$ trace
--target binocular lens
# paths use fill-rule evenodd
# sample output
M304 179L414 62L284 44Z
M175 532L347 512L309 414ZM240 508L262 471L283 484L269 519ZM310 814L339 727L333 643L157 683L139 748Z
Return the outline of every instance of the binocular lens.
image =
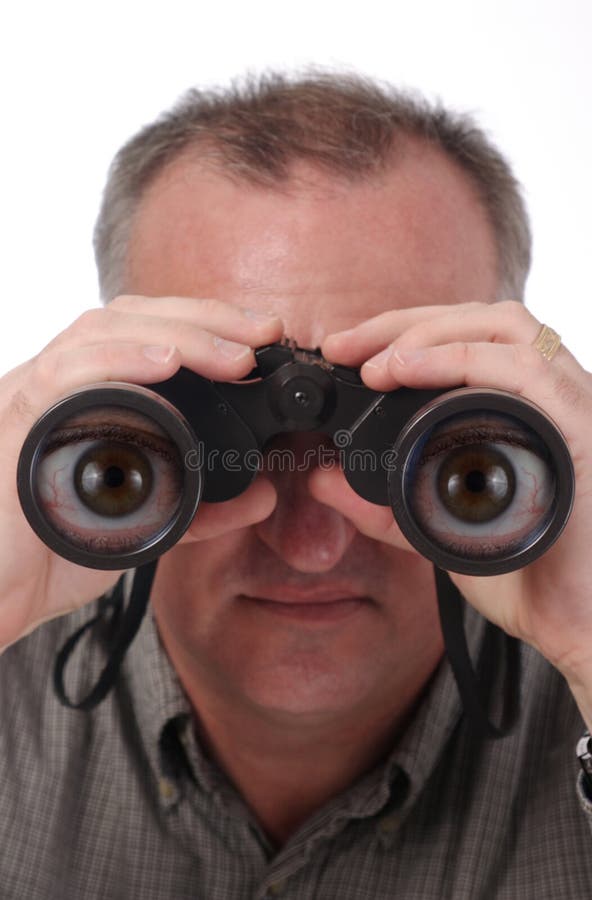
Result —
M394 512L404 533L417 548L441 567L469 574L493 574L509 571L527 563L531 555L538 555L556 539L565 524L573 498L573 480L570 457L563 439L549 419L531 404L499 394L485 398L494 408L475 407L475 395L471 399L473 410L463 409L457 398L453 398L447 415L446 400L435 405L435 409L419 416L408 428L398 452L404 459L398 492L392 480L390 486ZM512 414L519 407L520 416Z
M123 568L140 563L144 554L158 542L158 555L178 539L191 520L202 492L199 472L191 472L184 466L184 452L196 445L181 417L160 398L143 389L124 389L96 387L77 394L52 409L37 424L37 444L31 459L27 459L27 444L22 451L19 476L19 490L24 509L35 530L52 548L73 561L101 568ZM104 403L106 390L116 402ZM28 466L28 478L22 477Z
M90 410L86 415L67 420L48 435L37 470L37 491L40 505L57 532L76 546L95 552L106 553L136 550L165 527L178 509L183 487L183 467L178 450L170 439L154 421L126 410L106 407Z
M445 421L431 432L417 449L406 476L406 490L411 498L411 509L418 524L429 537L451 552L461 551L470 559L489 559L513 553L534 540L546 526L555 492L555 478L548 452L533 431L510 417L494 414L477 417L473 414L465 414Z

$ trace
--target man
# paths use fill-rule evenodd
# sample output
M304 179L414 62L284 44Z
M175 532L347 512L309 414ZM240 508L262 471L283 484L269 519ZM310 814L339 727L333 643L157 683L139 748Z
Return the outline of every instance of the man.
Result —
M172 376L181 364L215 380L240 379L254 366L253 350L287 334L304 347L319 346L332 362L358 367L372 389L489 385L519 393L546 410L562 430L573 454L578 492L570 523L549 553L519 572L487 578L452 575L468 602L467 627L472 654L478 666L491 632L481 614L524 642L520 724L502 741L483 741L464 715L443 650L431 564L408 545L388 509L371 505L350 490L341 471L308 464L291 471L265 470L244 495L223 504L202 506L184 539L159 562L147 618L110 696L90 714L62 709L47 682L56 651L89 611L48 623L23 640L36 625L86 604L113 584L116 575L82 569L56 558L30 533L18 505L12 476L0 488L3 587L0 632L4 725L0 735L3 897L359 898L583 898L592 890L588 819L592 808L578 775L574 746L592 716L591 496L589 467L591 379L563 346L550 361L534 346L542 326L519 303L529 258L528 228L517 187L504 161L471 124L355 78L320 77L291 84L278 77L225 97L191 95L176 111L132 140L113 166L97 231L97 254L107 308L85 314L33 360L3 378L1 392L4 471L13 472L27 429L52 401L81 385L110 379L148 384ZM69 689L82 696L109 653L108 624L72 662ZM488 671L490 717L504 714L507 659L503 640ZM302 433L277 440L300 461L321 439Z

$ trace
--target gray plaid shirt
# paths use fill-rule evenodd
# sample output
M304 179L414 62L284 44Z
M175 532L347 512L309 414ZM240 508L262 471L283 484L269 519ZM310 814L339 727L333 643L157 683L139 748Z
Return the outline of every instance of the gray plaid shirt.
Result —
M584 727L563 679L530 649L523 648L522 709L520 724L510 736L496 742L476 739L462 716L457 692L448 664L441 664L416 715L386 761L312 816L279 852L275 852L231 784L205 756L196 739L190 706L160 645L153 619L148 615L128 655L116 689L91 713L66 710L54 697L50 678L57 648L90 613L89 609L46 625L5 652L0 661L2 724L0 731L0 900L252 900L275 897L290 900L377 900L381 898L479 900L582 900L592 896L592 809L578 785L574 747ZM69 692L83 692L106 659L99 635L78 649L69 667ZM484 624L471 610L469 627L471 651L478 655ZM490 713L500 715L504 665L500 660Z

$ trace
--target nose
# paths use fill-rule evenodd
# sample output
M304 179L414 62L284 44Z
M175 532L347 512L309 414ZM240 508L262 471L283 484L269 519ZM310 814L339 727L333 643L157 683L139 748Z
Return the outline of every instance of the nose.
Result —
M307 434L278 438L266 452L263 473L276 487L278 500L272 516L253 527L260 540L294 570L304 573L321 573L329 571L337 565L347 551L356 534L355 526L337 511L316 501L308 491L308 479L311 472L317 466L338 464L331 442L326 437Z

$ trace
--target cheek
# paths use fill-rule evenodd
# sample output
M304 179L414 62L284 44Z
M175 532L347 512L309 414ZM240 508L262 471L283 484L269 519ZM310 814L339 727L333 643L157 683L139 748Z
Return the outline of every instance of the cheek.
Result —
M233 563L244 552L245 530L240 530L221 537L178 545L160 558L152 594L152 603L159 620L174 624L174 630L186 629L193 632L198 624L205 626L219 608L226 593L225 586L234 572Z
M388 615L396 622L396 629L419 637L424 633L426 637L433 634L435 628L439 632L437 600L433 565L420 555L390 547L388 568L389 572L383 583L383 602Z

